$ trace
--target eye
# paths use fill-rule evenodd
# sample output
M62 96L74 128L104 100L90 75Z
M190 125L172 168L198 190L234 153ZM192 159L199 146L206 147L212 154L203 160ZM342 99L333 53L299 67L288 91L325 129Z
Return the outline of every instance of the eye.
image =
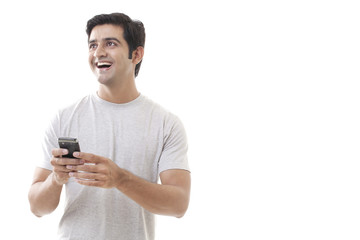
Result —
M107 41L106 46L112 47L113 46L117 46L116 43L109 41L111 42L108 42Z
M96 49L97 45L98 44L93 43L89 45L89 50L93 50Z

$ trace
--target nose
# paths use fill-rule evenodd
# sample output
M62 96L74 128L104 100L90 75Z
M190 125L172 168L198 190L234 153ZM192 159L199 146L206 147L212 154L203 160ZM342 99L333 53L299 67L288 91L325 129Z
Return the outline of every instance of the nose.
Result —
M106 56L106 52L104 48L102 46L98 46L94 52L94 57L98 58Z

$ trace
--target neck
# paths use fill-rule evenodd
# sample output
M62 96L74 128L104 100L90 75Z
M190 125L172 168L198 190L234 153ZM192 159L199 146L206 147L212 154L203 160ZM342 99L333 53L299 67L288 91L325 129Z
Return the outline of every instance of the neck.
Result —
M132 101L138 97L140 93L137 90L135 83L134 83L124 86L125 85L115 86L108 86L104 84L99 84L99 88L97 93L100 98L109 102L120 104L125 103Z

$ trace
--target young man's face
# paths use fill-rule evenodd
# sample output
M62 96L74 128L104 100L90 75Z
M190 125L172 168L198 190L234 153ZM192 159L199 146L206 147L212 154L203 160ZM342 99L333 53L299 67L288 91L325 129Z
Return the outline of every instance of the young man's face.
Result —
M128 58L129 52L129 48L127 43L123 37L123 27L109 24L95 26L92 30L89 39L89 63L92 70L100 83L110 86L115 83L126 80L134 76L134 66L131 59Z

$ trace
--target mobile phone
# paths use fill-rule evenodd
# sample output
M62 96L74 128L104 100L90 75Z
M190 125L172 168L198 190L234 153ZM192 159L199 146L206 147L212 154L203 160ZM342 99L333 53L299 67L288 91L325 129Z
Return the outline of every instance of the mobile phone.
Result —
M59 147L64 149L68 149L68 153L67 155L63 155L62 157L67 158L75 158L73 155L74 152L80 152L80 148L78 140L76 138L66 137L62 137L58 138Z

